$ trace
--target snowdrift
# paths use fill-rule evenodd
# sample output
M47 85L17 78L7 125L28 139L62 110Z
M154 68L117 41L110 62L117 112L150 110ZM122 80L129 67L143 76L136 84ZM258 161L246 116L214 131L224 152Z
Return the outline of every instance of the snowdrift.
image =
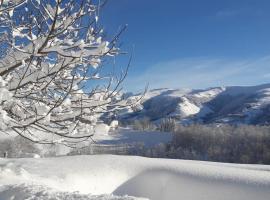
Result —
M77 156L50 158L34 159L0 159L0 200L7 200L14 199L19 200L28 198L33 199L76 199L120 199L124 200L133 199L174 200L182 199L185 200L242 200L269 200L270 194L270 166L260 165L245 165L179 160L155 159L127 156L99 155L93 156Z

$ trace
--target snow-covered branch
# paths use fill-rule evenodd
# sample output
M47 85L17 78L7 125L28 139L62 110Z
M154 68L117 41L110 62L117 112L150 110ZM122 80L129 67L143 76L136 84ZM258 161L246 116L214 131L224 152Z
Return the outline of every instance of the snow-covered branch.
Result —
M119 35L126 27L109 42L103 37L102 30L98 24L99 5L93 4L91 0L75 0L67 1L57 0L49 1L29 0L10 3L1 2L0 23L2 32L0 34L1 38L6 38L0 44L4 49L0 57L0 122L2 131L12 129L20 135L35 142L44 143L52 143L59 142L67 144L87 139L92 136L94 127L104 113L113 112L126 106L132 107L137 101L128 102L122 99L120 92L120 87L127 74L127 69L114 76L100 73L104 59L117 55L119 50L115 45ZM46 136L39 136L34 133L42 130ZM85 123L89 128L85 131L80 131L80 127L85 127Z

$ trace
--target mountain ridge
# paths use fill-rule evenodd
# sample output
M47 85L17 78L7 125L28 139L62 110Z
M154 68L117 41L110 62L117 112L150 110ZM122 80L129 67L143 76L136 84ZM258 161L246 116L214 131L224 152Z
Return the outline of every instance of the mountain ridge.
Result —
M161 88L149 90L145 95L141 103L142 107L138 112L138 110L123 114L120 117L121 120L131 120L144 118L148 118L152 121L158 121L164 118L174 118L178 120L182 123L224 123L237 124L241 123L248 124L257 124L264 125L270 123L270 84L261 84L263 85L249 86L239 86L217 87L213 87L205 89L194 90L188 89L179 89ZM133 98L139 95L134 95L129 98Z

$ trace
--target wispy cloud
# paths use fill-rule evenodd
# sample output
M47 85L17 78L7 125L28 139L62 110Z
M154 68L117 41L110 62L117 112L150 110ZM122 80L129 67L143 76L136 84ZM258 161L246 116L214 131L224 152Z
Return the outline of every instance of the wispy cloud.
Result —
M265 12L264 10L260 8L256 8L248 6L249 7L245 7L234 9L226 9L220 10L215 13L215 17L218 18L222 19L226 18L230 18L246 16L251 16L255 17L264 16L268 11Z
M216 15L218 17L233 17L238 15L242 13L242 10L221 10L217 12Z
M200 88L231 85L249 85L258 84L266 82L270 82L269 76L270 70L270 56L253 59L247 59L231 60L225 59L203 58L194 58L180 59L163 62L158 63L152 66L148 67L146 71L138 76L130 76L127 81L128 87L133 90L142 89L145 84L149 83L151 88L169 87L170 88Z

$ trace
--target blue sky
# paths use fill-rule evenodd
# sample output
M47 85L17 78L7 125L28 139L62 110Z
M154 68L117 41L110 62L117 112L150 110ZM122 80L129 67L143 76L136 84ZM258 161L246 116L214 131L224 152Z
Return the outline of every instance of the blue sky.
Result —
M237 85L252 85L270 82L270 0L264 0L148 0L109 0L101 16L101 21L108 35L113 34L123 25L128 24L128 28L120 40L123 44L122 49L130 52L134 49L132 64L125 86L125 90L137 91L143 88L148 82L151 88L167 87L172 88L202 88L218 86ZM121 56L116 59L116 64L123 65L128 60L128 56Z

